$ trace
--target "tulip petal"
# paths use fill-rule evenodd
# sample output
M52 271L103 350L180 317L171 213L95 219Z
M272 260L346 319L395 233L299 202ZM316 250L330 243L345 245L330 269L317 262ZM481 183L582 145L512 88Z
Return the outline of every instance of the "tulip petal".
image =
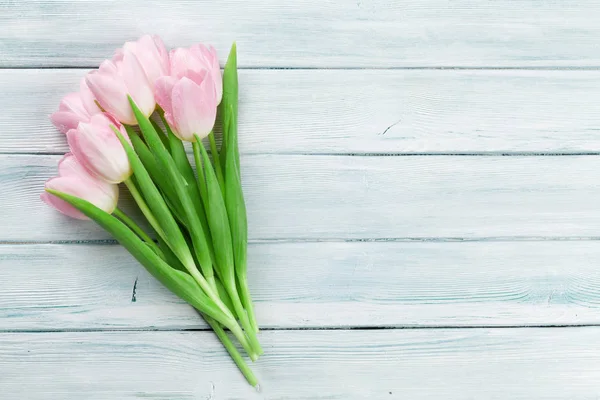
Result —
M136 120L130 107L127 97L127 88L120 77L116 74L116 67L109 61L104 61L98 71L94 71L86 76L86 83L102 107L116 117L119 121L129 124L135 124Z
M78 125L82 120L82 118L76 114L70 112L64 111L60 111L53 113L50 117L52 124L61 132L66 134L70 129L76 129Z
M172 93L173 116L177 124L178 133L180 138L189 141L195 141L193 135L196 134L202 138L206 136L212 131L216 117L216 105L214 89L214 85L210 79L204 80L201 85L198 85L190 79L184 77L175 84Z
M172 96L172 90L177 80L175 77L165 76L158 79L155 83L155 96L156 100L160 107L164 110L166 119L169 124L173 127L175 126L175 122L173 119Z
M107 212L112 213L116 207L118 199L118 187L112 184L110 190L106 191L92 181L84 180L71 176L65 177L58 177L48 180L45 185L45 189L51 189L70 194L86 200ZM42 200L64 214L77 219L89 219L72 207L54 196L42 196Z
M204 80L206 79L209 74L209 72L205 69L199 70L201 71L187 70L183 76L191 80L198 85L201 85ZM208 79L212 79L209 75Z
M68 93L61 101L59 107L59 111L67 111L81 115L85 115L88 114L86 109L85 109L79 92L74 92L72 93Z
M54 208L60 212L72 218L83 220L88 220L89 218L72 206L63 200L56 197L45 192L40 195L41 200L50 206Z
M201 44L198 44L191 47L190 50L194 56L200 60L204 66L204 67L210 74L214 82L217 104L221 103L223 89L222 82L221 72L217 54L215 49L211 46L207 47Z
M92 117L91 123L81 123L77 130L71 130L67 133L67 137L71 150L80 163L92 174L109 183L120 183L129 177L132 173L127 156L120 142L112 130L110 120L102 114Z
M191 70L194 71L199 72L206 69L204 63L189 50L191 49L182 48L178 48L170 51L170 65L171 75L179 79L185 76L187 71Z
M108 183L93 176L87 170L77 159L74 154L68 153L58 162L58 171L60 177L72 177L80 179L88 184L96 185L106 196L113 198L118 198L118 188L116 185Z
M129 51L125 50L122 63L120 66L119 72L127 88L126 93L132 97L145 116L150 116L154 110L156 105L150 84L145 72L135 55Z
M165 45L161 38L157 35L153 35L152 38L155 44L161 64L163 75L169 75L170 71L169 55Z
M169 69L169 65L168 54L162 40L157 36L145 35L135 42L128 42L124 45L123 50L132 52L138 60L142 67L146 75L151 86L154 86L156 80L162 76L168 75Z
M58 168L59 176L64 177L77 177L83 179L92 179L92 177L87 171L83 165L78 161L73 153L66 153L63 157L58 164Z
M100 113L101 111L95 101L95 98L92 92L88 86L85 78L82 78L80 82L80 93L79 91L80 96L83 106L87 112L88 115L91 116Z

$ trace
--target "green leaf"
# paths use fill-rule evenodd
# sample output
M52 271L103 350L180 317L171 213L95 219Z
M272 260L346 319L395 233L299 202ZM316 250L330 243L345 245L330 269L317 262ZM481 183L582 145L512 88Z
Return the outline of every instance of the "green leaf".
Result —
M213 320L209 317L205 316L206 321L209 323L217 336L221 341L240 370L246 379L249 384L254 387L257 387L258 381L256 377L244 360L235 346L229 338L226 333L222 328L219 323Z
M123 223L113 216L84 200L68 194L47 189L47 191L72 205L97 223L108 232L132 254L154 277L175 294L193 306L201 312L206 314L227 326L233 323L198 286L194 280L189 274L176 270L170 266L154 252L136 235Z
M230 229L232 236L232 242L234 257L235 272L242 302L254 331L258 333L258 325L256 321L253 305L247 282L247 243L248 239L247 216L245 202L239 173L240 169L237 163L237 158L234 152L237 147L237 143L233 142L238 138L233 134L228 135L225 180L225 203L230 224ZM234 111L230 108L228 121L230 125L237 125Z
M187 155L183 142L174 134L167 121L163 118L163 122L167 131L170 144L171 152L172 157L179 171L187 184L187 190L190 197L195 208L209 245L209 250L212 255L212 253L210 233L204 206L200 196L200 192L196 181L196 177Z
M205 204L207 212L208 221L213 241L217 270L221 279L227 288L234 287L235 281L233 253L230 228L227 213L219 184L216 175L204 146L199 146L204 167L203 168L207 192L207 198ZM197 143L200 139L196 136Z
M188 248L184 238L173 216L158 189L155 185L140 159L131 146L118 129L114 128L115 133L121 142L125 150L134 173L138 186L154 216L159 223L161 228L164 233L164 237L170 247L184 265L192 274L194 269L197 272L193 258ZM199 278L195 277L196 281Z
M228 293L220 279L216 279L217 288L218 292L221 299L230 310L230 311L235 312L235 308L234 307L231 299Z
M247 218L246 209L239 172L239 168L234 153L236 145L234 144L235 135L229 135L228 140L226 164L225 185L225 203L229 220L232 236L233 250L235 259L236 269L245 274L246 270L247 232ZM231 112L233 126L235 123L235 114Z
M172 251L167 244L163 239L159 237L158 240L158 245L163 255L163 259L173 268L188 274L190 273L186 269L181 263L177 257Z
M233 141L236 147L234 154L236 158L236 163L239 167L239 152L237 149L237 125L230 123L228 128L226 125L227 118L231 118L235 117L235 121L237 121L238 105L238 82L237 59L237 52L235 41L232 45L227 61L224 68L223 77L223 95L220 108L223 125L223 142L221 150L221 165L225 175L226 173L226 159L230 153L227 148L231 142L229 136L234 135Z
M198 146L202 155L207 188L208 206L207 208L209 225L211 230L215 252L215 256L217 263L217 273L229 295L236 314L249 337L250 342L259 355L262 351L255 334L256 330L249 320L248 316L237 291L236 279L233 255L231 232L226 209L220 186L206 150L203 146ZM196 142L200 138L196 136Z
M155 130L159 135L159 137L161 140L164 146L167 150L170 150L170 143L165 133L160 127L156 121L152 120L150 120Z
M181 205L177 199L174 189L162 170L160 168L154 156L140 137L136 135L129 137L137 154L154 182L169 200L168 205L175 217L179 220L183 220L183 211Z

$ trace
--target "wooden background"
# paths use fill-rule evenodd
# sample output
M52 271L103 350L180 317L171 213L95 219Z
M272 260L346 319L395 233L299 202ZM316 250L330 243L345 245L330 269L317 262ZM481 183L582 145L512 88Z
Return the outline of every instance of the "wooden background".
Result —
M0 398L5 399L398 399L598 399L600 392L600 1L484 1L252 0L202 1L190 0L0 0ZM160 286L132 258L92 223L70 221L38 201L43 182L53 174L67 141L47 120L65 93L76 89L79 79L125 41L146 33L159 33L169 46L187 46L199 40L215 44L223 61L232 41L237 40L241 70L240 141L251 236L249 275L266 355L253 365L262 385L259 393L248 386L199 315Z

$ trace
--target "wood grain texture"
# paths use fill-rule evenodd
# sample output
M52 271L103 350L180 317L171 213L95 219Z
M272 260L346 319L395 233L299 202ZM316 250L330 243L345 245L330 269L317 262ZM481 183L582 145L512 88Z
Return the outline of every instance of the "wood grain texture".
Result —
M242 157L242 167L249 222L249 237L253 240L394 239L479 238L568 237L597 237L600 221L597 206L600 195L600 158L587 156L513 157L374 157L282 155L254 155ZM3 195L2 206L3 222L0 226L0 241L16 241L21 242L74 240L79 241L108 239L108 235L93 223L73 220L63 216L38 200L44 181L55 174L59 156L0 155L0 191Z
M507 0L488 2L465 0L449 2L441 0L412 0L403 2L380 0L339 0L331 1L307 0L291 3L272 0L245 1L241 0L211 1L181 0L166 2L158 0L135 0L126 2L113 0L79 1L54 0L10 1L0 2L0 67L92 66L111 56L115 48L148 32L160 34L169 46L187 46L199 41L213 43L221 54L225 54L234 39L239 43L241 67L342 67L503 66L600 66L596 37L600 37L600 28L596 22L600 13L600 4L594 0L586 0L568 4L560 1L530 0L518 2Z
M600 293L595 289L600 281L600 241L565 241L561 242L380 243L252 243L249 254L249 281L261 327L274 329L301 328L487 326L519 326L600 324ZM119 245L73 245L0 245L0 331L155 329L163 330L202 329L207 327L196 312L169 292L156 281Z
M594 99L600 91L600 71L585 71L391 70L330 71L324 70L242 70L240 74L241 89L240 143L241 151L246 154L269 153L303 154L442 153L587 153L600 151L600 116ZM77 89L79 80L86 70L0 70L0 109L5 110L0 116L0 153L58 153L67 151L66 139L51 125L48 116L57 109L60 100L66 93Z
M285 331L260 333L266 354L252 365L261 383L261 393L247 385L213 335L208 332L144 332L9 334L0 334L0 389L5 399L137 399L141 398L164 399L323 399L349 400L360 399L490 399L507 398L519 400L584 400L596 398L600 392L600 328L551 329L482 329L342 331Z

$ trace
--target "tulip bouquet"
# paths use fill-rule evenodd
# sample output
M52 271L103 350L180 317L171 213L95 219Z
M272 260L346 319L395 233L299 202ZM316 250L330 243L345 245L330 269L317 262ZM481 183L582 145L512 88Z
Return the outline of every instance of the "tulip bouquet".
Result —
M145 36L135 42L127 42L113 57L83 79L78 92L67 95L51 118L55 126L66 135L70 150L58 164L58 176L46 182L42 200L68 216L94 220L114 237L157 279L174 293L198 310L214 331L251 385L256 386L257 381L227 330L253 361L263 352L257 338L258 329L246 280L247 226L246 211L241 184L237 132L238 88L236 49L234 43L222 75L215 49L201 45L167 51L159 37ZM120 182L128 189L146 221L146 230L117 207ZM223 136L219 149L212 129L217 119L221 122ZM183 142L191 142L196 171L190 162ZM201 141L208 137L212 160Z

